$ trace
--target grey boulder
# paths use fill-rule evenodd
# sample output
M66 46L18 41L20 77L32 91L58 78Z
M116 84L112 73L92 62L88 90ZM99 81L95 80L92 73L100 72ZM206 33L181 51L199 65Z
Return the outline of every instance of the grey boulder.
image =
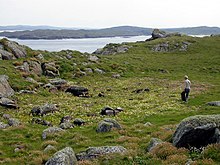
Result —
M57 152L47 161L45 165L75 165L77 164L77 160L74 152L72 148L71 147L67 147Z
M11 87L9 83L8 82L8 76L4 75L0 75L0 97L9 97L13 95L14 95L15 92L14 91Z
M220 116L219 114L217 115L201 115L193 116L186 118L183 120L181 122L178 126L173 136L173 145L177 147L183 147L187 148L194 147L198 148L206 146L209 144L215 143L219 143L220 141L220 130L219 132L220 126Z

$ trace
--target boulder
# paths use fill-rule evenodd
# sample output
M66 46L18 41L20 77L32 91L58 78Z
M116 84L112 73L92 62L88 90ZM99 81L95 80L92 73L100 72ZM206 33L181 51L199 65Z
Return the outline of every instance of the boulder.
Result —
M106 72L100 69L96 68L95 70L94 68L94 72L95 72L99 74L104 74Z
M18 106L16 101L6 98L2 97L1 99L0 97L0 105L8 108L12 108L16 109L20 107Z
M66 116L62 117L62 118L60 122L60 124L63 123L68 123L72 122L72 119L74 119L70 116Z
M97 62L99 59L97 56L93 55L89 55L88 60L93 62Z
M72 148L71 147L67 147L57 152L47 161L45 165L75 165L77 164L77 160L74 152Z
M208 102L207 105L214 106L220 106L220 101L215 101L211 102Z
M60 128L56 127L50 127L46 129L45 129L42 134L42 138L44 141L47 137L49 135L57 133L64 132L64 130Z
M65 122L67 123L62 123L58 126L61 128L64 129L69 129L74 128L74 124L69 122Z
M58 108L56 104L46 104L42 106L36 106L32 108L31 113L33 116L41 116L45 115L49 113L54 113L52 112L58 111Z
M168 33L159 29L154 29L152 33L152 37L151 38L146 40L147 41L155 40L156 39L170 37L177 36L181 37L182 35L179 33Z
M13 95L14 95L14 91L11 87L8 82L8 76L4 75L0 75L0 97L9 97Z
M53 146L49 144L49 145L46 146L44 150L45 153L54 152L52 151L57 151L57 149Z
M41 76L43 72L41 67L41 63L38 61L31 61L30 60L29 65L30 72L39 76Z
M122 128L118 122L116 120L107 118L105 119L99 123L97 128L96 131L96 132L100 133L105 132L109 132L113 129L112 128L118 129L122 129Z
M115 154L115 153L119 154L123 154L127 152L127 149L121 146L102 146L100 147L89 147L87 150L80 153L76 154L77 160L81 161L84 160L90 160L98 157L102 155L111 154Z
M219 131L220 127L220 115L199 115L195 116L189 117L181 121L181 122L178 126L173 136L173 145L177 147L184 147L188 148L190 147L194 147L198 148L206 146L209 144L220 142L220 135Z
M104 107L101 111L101 113L99 114L104 115L113 115L114 116L118 114L118 113L123 111L123 109L119 107L118 107L115 109L114 109L110 107Z
M9 118L8 120L8 124L11 126L15 126L16 127L20 125L21 125L21 123L18 119L14 118Z
M68 92L71 93L75 96L82 97L88 97L88 89L84 87L75 86L71 86L64 92Z
M77 118L73 120L75 121L73 123L75 124L73 125L80 126L85 124L85 121L79 118Z
M155 39L161 38L165 38L167 34L166 32L158 29L154 29L152 33L152 38Z
M163 141L157 138L151 138L151 139L147 148L147 151L149 152L153 151L151 150L153 149L159 144L163 143Z

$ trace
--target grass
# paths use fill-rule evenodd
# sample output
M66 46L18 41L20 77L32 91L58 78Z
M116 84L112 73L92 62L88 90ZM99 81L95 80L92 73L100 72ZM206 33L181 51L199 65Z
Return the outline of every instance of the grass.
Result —
M5 164L37 164L42 164L56 151L45 153L43 151L46 146L51 144L59 150L67 146L72 147L76 153L82 151L91 146L116 145L121 145L128 149L128 153L124 155L112 155L102 157L96 160L80 162L80 164L168 164L185 162L189 157L190 151L183 152L171 147L168 143L160 149L161 156L150 154L146 152L147 145L151 137L156 137L168 142L170 141L177 124L183 119L189 116L201 114L205 115L210 114L220 114L220 108L206 105L207 102L219 100L220 96L220 90L219 86L220 78L220 52L219 37L194 38L185 36L180 38L176 37L155 40L150 42L127 43L133 47L126 53L104 56L99 56L100 62L92 62L88 61L88 55L73 51L49 52L45 52L28 50L29 54L29 59L41 52L45 57L45 61L55 61L60 67L60 73L62 78L69 80L72 84L87 87L91 96L88 98L75 97L70 94L59 91L56 93L51 93L46 89L39 87L36 94L17 94L13 97L18 101L20 108L16 110L12 110L0 107L0 115L7 113L21 121L23 125L16 128L8 128L4 130L0 130L0 163ZM86 126L75 127L55 136L50 136L45 140L41 140L41 132L48 127L29 123L32 119L30 112L33 107L37 105L43 105L47 103L59 104L59 111L40 118L51 122L55 125L59 125L60 119L64 116L69 115L75 118L81 118L86 121ZM11 85L18 91L22 89L34 89L35 87L23 78L23 74L14 69L14 64L23 63L26 59L21 59L17 60L0 62L0 74L7 74ZM121 107L125 110L112 118L116 119L122 126L123 130L116 130L106 133L97 133L95 131L99 121L103 120L107 116L100 116L101 109L106 106L115 107ZM150 49L156 44L166 42L172 43L185 41L192 43L189 47L188 51L184 52L175 51L163 53L158 52L156 53ZM219 151L215 146L212 148L208 148L204 154L200 153L195 158L194 163L219 164ZM182 91L183 77L186 73L192 82L192 89L190 95L190 99L188 103L183 103L180 99L180 92ZM73 74L79 70L83 70L86 68L99 68L105 71L105 74L94 73L78 78L73 78ZM38 77L30 74L29 76L33 77L39 81L48 82L48 78L43 76ZM149 88L149 92L134 93L135 90ZM17 145L25 146L18 152L13 152ZM111 77L114 73L119 73L122 78L116 79ZM100 92L104 93L105 97L97 97ZM72 56L72 59L66 59L67 54ZM152 123L152 126L144 126L148 122ZM171 153L164 153L168 147ZM167 70L165 74L159 70Z

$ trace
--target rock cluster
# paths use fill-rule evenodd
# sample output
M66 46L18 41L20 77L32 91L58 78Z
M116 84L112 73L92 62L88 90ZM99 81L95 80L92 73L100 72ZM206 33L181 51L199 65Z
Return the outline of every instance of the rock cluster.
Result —
M5 60L9 60L25 57L27 56L27 52L26 51L25 46L20 45L16 42L8 40L9 39L3 38L5 39L0 40L0 59Z
M36 106L32 108L31 113L33 116L41 116L45 115L49 113L54 113L52 112L58 111L58 108L56 104L46 104L42 106Z

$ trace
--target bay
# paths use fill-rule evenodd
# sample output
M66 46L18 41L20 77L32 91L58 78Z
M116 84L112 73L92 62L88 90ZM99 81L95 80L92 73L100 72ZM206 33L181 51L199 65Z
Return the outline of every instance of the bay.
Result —
M144 41L152 36L136 36L132 37L121 37L101 38L93 38L73 39L66 39L46 40L42 40L44 39L36 40L27 40L13 39L9 39L15 41L22 45L25 45L35 50L40 50L55 51L68 50L66 49L72 50L76 50L84 53L85 52L91 53L98 49L99 48L103 48L106 44L113 43L133 42L140 41Z

